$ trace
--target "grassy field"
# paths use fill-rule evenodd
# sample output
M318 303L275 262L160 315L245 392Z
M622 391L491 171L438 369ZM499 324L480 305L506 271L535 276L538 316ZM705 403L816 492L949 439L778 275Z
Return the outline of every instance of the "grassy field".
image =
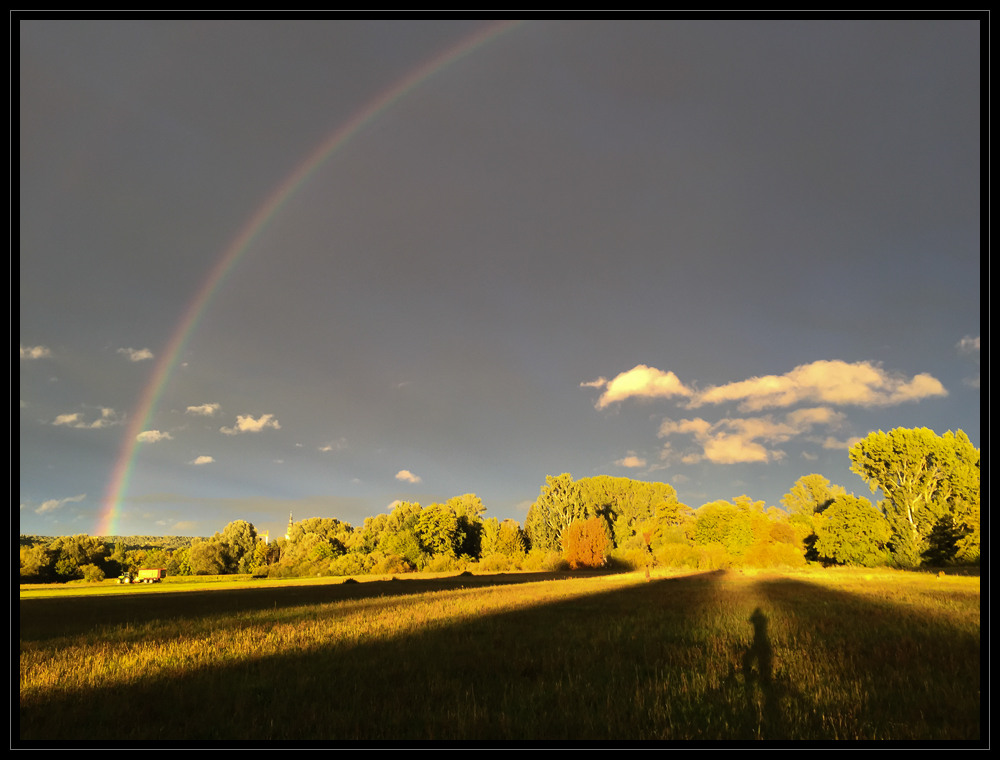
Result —
M673 576L516 574L387 579L345 584L342 579L165 584L147 587L69 586L21 591L19 740L122 741L474 741L865 740L980 740L980 579L897 572L818 571L785 574L716 572Z

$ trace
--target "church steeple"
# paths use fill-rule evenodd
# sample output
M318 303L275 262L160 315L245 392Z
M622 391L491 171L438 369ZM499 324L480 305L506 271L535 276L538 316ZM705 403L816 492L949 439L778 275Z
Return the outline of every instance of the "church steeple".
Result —
M290 539L290 535L292 530L293 524L292 512L290 510L288 526L285 536L285 539L288 540Z

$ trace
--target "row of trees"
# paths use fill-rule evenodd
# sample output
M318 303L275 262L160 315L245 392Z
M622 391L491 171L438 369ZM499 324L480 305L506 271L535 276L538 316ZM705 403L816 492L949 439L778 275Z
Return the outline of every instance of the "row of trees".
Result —
M612 562L635 568L657 564L707 569L737 565L764 567L801 565L809 561L870 566L914 567L921 564L978 563L980 556L980 455L962 431L939 436L925 429L871 433L849 450L852 468L881 498L875 505L814 473L800 478L782 499L783 510L745 496L707 503L695 510L681 503L671 485L606 475L575 480L569 473L547 477L522 526L515 521L484 517L486 508L476 495L468 494L425 506L412 502L397 502L389 512L368 518L357 528L333 518L311 518L292 524L286 538L266 543L248 521L236 520L211 537L191 539L190 545L153 546L138 550L81 535L21 546L21 579L26 580L98 579L141 566L165 567L170 575L211 575L233 573L280 576L385 573L477 567L488 570L602 566Z

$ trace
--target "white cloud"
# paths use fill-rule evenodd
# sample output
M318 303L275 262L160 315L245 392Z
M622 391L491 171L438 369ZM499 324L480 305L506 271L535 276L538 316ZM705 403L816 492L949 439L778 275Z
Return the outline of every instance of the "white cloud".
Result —
M219 403L207 403L200 405L187 407L184 413L199 416L214 416L221 408Z
M214 463L214 457L207 455L200 455L190 462L190 464L195 465L202 465Z
M347 442L345 438L342 437L334 441L325 444L319 447L319 451L324 452L328 452L341 451L347 448Z
M411 483L421 483L421 478L408 470L403 469L396 473L395 477L399 480Z
M681 383L673 372L666 372L644 365L638 365L629 371L621 373L608 382L603 378L580 384L584 387L605 388L595 407L602 410L613 403L620 402L630 398L651 399L655 398L688 397L692 395L692 391Z
M36 514L44 514L53 511L62 507L69 503L80 502L86 498L86 494L79 494L79 495L62 499L47 500L34 510Z
M220 431L227 435L235 435L240 433L255 432L259 432L265 429L280 429L280 425L272 414L265 414L256 419L249 415L238 415L237 418L236 426L231 428L221 427Z
M72 427L78 429L100 429L113 426L120 423L120 419L113 409L107 408L101 408L99 417L88 422L81 413L69 413L57 415L52 424L58 426Z
M136 362L153 359L154 357L153 353L147 348L139 349L125 348L121 348L116 352L127 356L131 362Z
M958 342L957 347L961 353L980 353L980 337L965 336Z
M150 430L141 432L137 435L136 440L140 442L149 443L153 443L165 440L172 440L172 435L168 432L162 432L158 430Z
M682 456L682 462L693 463L705 459L718 464L768 462L782 459L786 453L772 446L784 443L808 432L816 425L838 427L843 420L843 414L824 407L792 411L779 421L769 416L742 418L726 418L714 423L701 418L678 420L665 419L660 426L659 435L664 438L675 435L690 434L701 447L701 453L690 452Z
M20 359L25 360L33 360L51 357L51 350L44 346L36 346L30 347L20 346Z
M892 405L937 396L946 396L947 392L939 381L924 372L908 380L900 376L888 373L879 366L868 362L849 363L837 360L831 361L822 360L797 367L783 375L769 375L709 388L695 395L688 406L693 408L709 404L716 404L737 401L743 411L757 411L765 408L785 407L804 402L872 407Z
M647 463L645 459L632 454L630 454L625 457L617 461L616 464L623 467L630 468L638 468L645 467Z

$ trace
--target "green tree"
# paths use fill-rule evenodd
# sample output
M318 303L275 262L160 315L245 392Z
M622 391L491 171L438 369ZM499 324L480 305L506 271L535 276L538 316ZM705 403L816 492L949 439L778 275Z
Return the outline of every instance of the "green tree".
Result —
M460 531L458 517L453 509L444 504L432 504L423 508L418 515L414 529L424 551L433 555L444 555L455 557L462 546L464 533Z
M501 521L494 517L484 521L482 535L482 556L500 555L515 560L523 558L526 552L526 539L523 531L516 521L509 519Z
M815 548L819 555L842 564L866 566L880 566L890 563L889 544L892 534L889 522L881 512L873 506L868 499L847 495L837 496L824 511L818 522L816 533L817 537Z
M780 501L790 515L811 515L822 512L836 497L847 494L842 486L832 485L828 479L821 475L813 473L800 477Z
M226 554L228 561L226 572L250 573L249 567L252 563L253 555L257 541L257 536L255 528L252 524L244 520L236 520L227 524L218 538L226 547Z
M541 487L539 496L530 508L524 526L532 548L547 551L560 551L563 533L573 521L587 517L581 497L579 486L568 472L557 476L547 476L545 485Z
M62 580L76 579L84 577L81 567L92 564L98 566L103 569L107 553L107 549L104 543L98 538L85 535L74 535L76 536L58 537L48 545L54 556L54 570L57 577Z
M188 559L191 575L214 575L225 574L231 565L231 559L227 553L227 545L215 537L208 539L195 539L191 546Z
M928 551L941 550L942 542L932 548L932 535L941 535L957 525L965 532L954 541L954 552L958 552L958 541L964 538L967 546L970 531L979 532L966 518L975 511L980 497L980 454L962 431L939 436L927 428L910 429L898 428L888 432L873 432L850 448L851 469L865 480L873 493L880 489L885 497L879 504L889 523L893 536L892 549L897 563L903 566L917 566Z
M458 537L460 541L455 550L457 556L465 555L471 558L478 558L481 553L481 539L483 527L483 518L486 508L480 498L474 494L470 493L450 498L445 504L456 513L458 524Z

